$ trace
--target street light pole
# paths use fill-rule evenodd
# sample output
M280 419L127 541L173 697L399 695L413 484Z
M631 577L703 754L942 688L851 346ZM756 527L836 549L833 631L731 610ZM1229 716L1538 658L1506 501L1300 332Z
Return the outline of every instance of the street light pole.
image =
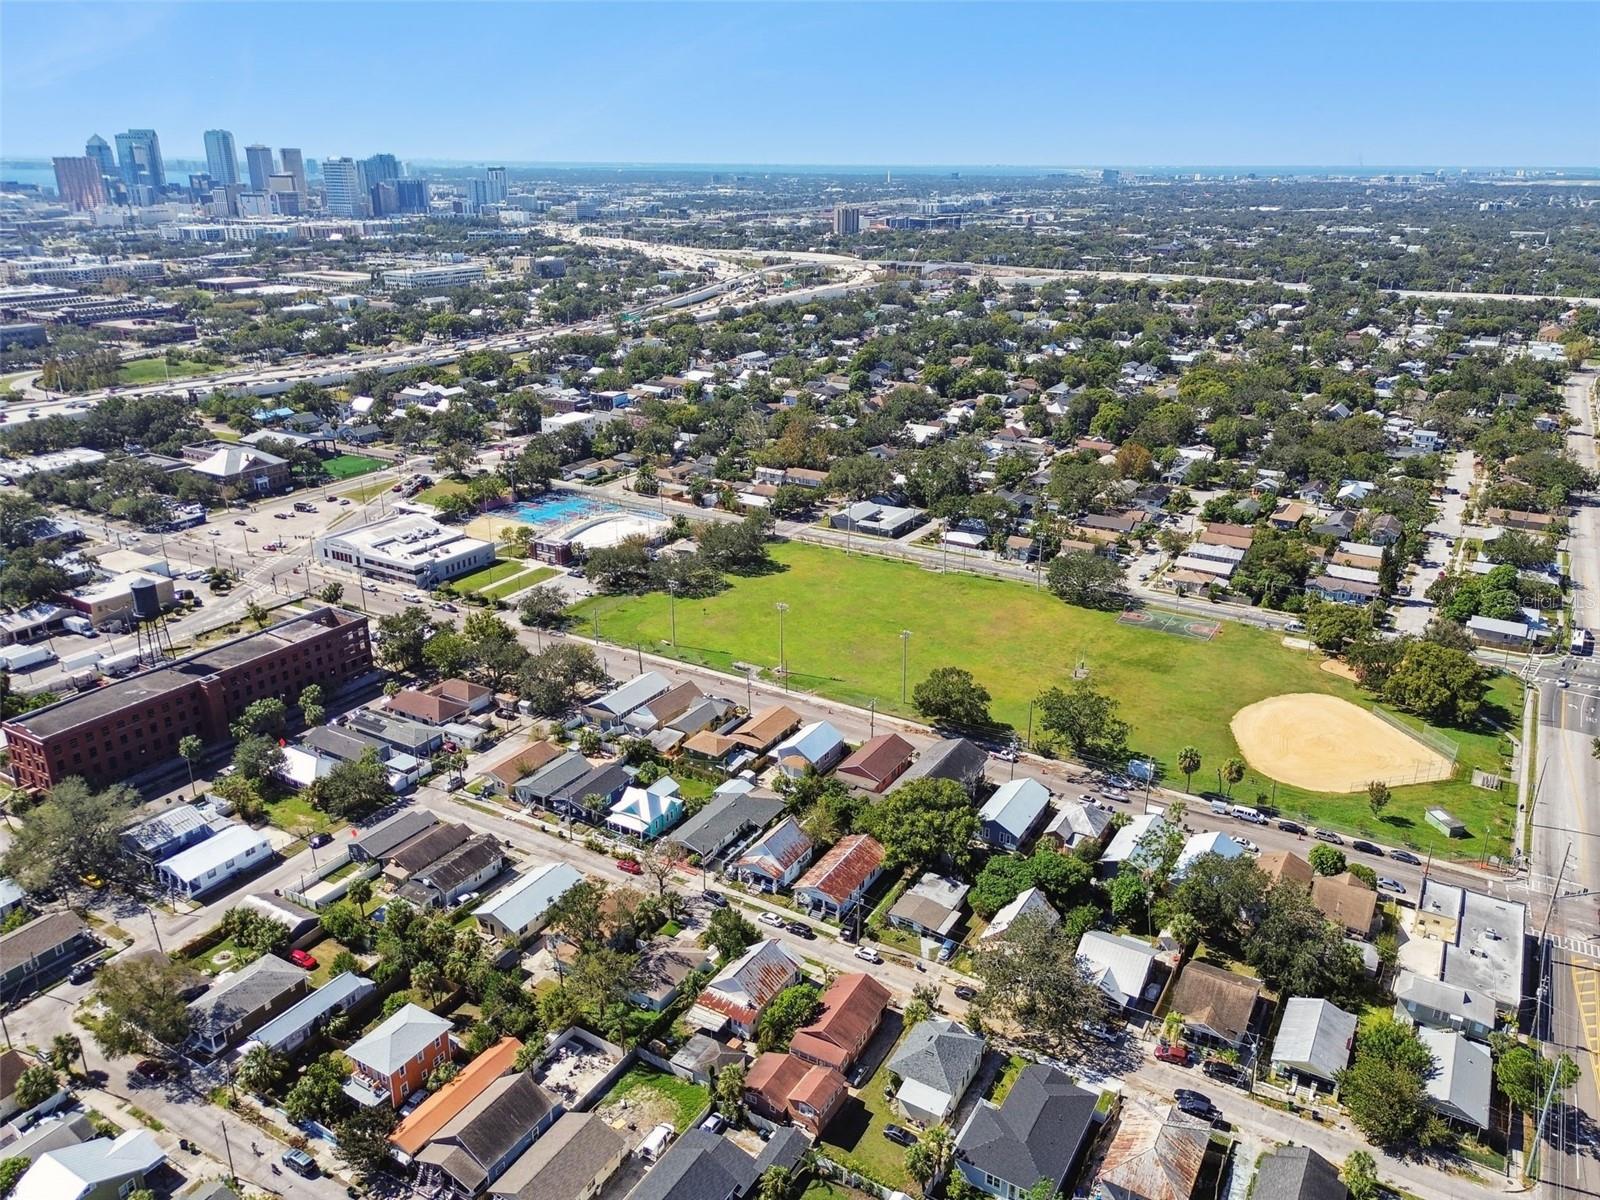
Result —
M789 608L788 604L784 602L777 602L776 607L778 614L779 636L779 653L778 670L783 679L785 692L788 692L788 678L784 642L784 617Z
M907 688L909 641L911 636L911 630L901 629L899 636L902 642L902 674L900 699L903 705L907 700Z

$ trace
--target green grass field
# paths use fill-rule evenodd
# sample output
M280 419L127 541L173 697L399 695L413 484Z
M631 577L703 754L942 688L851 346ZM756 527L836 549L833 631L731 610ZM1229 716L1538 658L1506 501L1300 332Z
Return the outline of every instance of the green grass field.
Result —
M612 1106L637 1093L653 1093L671 1106L674 1111L674 1123L680 1134L710 1101L710 1092L708 1088L656 1070L642 1064L636 1064L619 1078L606 1097L606 1101L602 1108Z
M467 490L467 484L452 480L444 480L420 491L414 499L422 503L433 503L447 495L458 494L464 494Z
M526 561L518 560L497 559L489 566L451 581L453 588L459 592L477 591L488 586L508 579L525 571L527 567Z
M150 358L140 359L124 363L118 371L118 383L124 385L141 385L164 382L170 377L174 379L212 374L225 370L223 366L184 359L168 365L163 355Z
M346 480L386 468L389 464L383 460L363 455L341 454L333 458L326 460L323 465L328 474L337 480Z
M778 602L789 604L783 634L792 687L863 706L874 700L881 711L913 712L900 701L902 630L910 630L908 692L932 668L950 664L967 668L991 692L993 716L1023 732L1032 698L1049 685L1068 684L1081 658L1094 684L1114 697L1132 728L1131 749L1162 762L1168 782L1183 782L1174 762L1179 748L1192 743L1203 757L1195 788L1215 787L1216 768L1239 751L1228 726L1232 713L1261 699L1292 692L1328 693L1371 708L1373 700L1352 683L1318 668L1322 656L1286 649L1279 634L1225 621L1215 640L1205 642L1117 623L1116 614L1077 609L1024 584L922 568L790 542L773 548L778 571L732 581L732 587L711 598L677 602L677 647L671 646L668 596L598 597L573 610L586 634L597 616L602 637L726 671L739 661L775 667L778 656ZM1244 803L1264 797L1285 813L1384 839L1471 858L1508 850L1515 790L1493 793L1470 786L1470 767L1500 770L1508 744L1498 732L1445 731L1459 746L1457 779L1399 788L1381 823L1370 815L1364 794L1332 795L1300 791L1250 771L1233 792ZM1514 725L1522 704L1520 684L1498 675L1490 697L1501 723ZM1440 803L1466 823L1473 837L1451 841L1423 822L1423 809Z
M516 593L549 579L558 573L555 568L547 566L537 566L492 585L478 589L478 594L490 599L505 599Z
M365 483L353 488L335 493L342 498L347 498L357 503L367 503L393 486L388 480L378 480Z

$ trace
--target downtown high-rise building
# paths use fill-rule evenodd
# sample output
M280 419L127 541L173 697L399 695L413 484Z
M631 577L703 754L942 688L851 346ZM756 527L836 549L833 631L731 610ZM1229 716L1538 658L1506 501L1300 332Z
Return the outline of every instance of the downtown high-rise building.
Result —
M488 202L493 203L500 203L506 201L508 193L507 174L505 167L490 166L486 170L486 177L488 189Z
M861 210L859 206L841 205L836 205L833 211L833 231L835 235L843 236L859 234L861 226Z
M106 204L106 197L99 164L89 156L55 157L53 161L58 196L75 211L91 210Z
M429 197L427 181L420 179L401 179L393 181L399 212L406 214L426 213L429 209Z
M232 132L215 128L204 132L204 142L208 173L215 184L224 186L240 182L236 145Z
M86 143L84 155L95 162L101 175L116 178L119 174L113 152L109 144L97 134L91 136Z
M258 192L266 193L270 176L277 172L271 147L259 144L246 146L245 151L250 190Z
M364 191L361 185L361 174L357 164L351 157L325 159L322 163L322 174L327 212L332 216L355 217L363 215L365 210Z
M380 153L363 160L358 164L361 186L364 193L380 183L399 179L401 175L399 160L392 154Z
M297 148L280 148L279 153L281 171L295 178L295 191L302 196L308 195L308 191L305 166L301 150Z
M146 186L155 191L162 189L166 181L158 136L153 129L131 129L115 136L119 172L124 183L130 187Z
M478 213L484 206L490 202L490 183L486 180L470 178L466 181L466 212L474 214Z

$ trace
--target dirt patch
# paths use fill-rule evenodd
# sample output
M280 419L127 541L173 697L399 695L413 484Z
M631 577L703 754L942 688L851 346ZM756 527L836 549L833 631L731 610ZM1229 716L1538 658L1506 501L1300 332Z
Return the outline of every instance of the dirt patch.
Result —
M1453 765L1444 757L1361 707L1333 696L1301 693L1269 698L1241 709L1231 720L1231 730L1250 766L1268 776L1286 784L1324 792L1354 792L1363 789L1369 781L1408 782L1447 778Z
M597 1115L628 1138L642 1138L659 1124L677 1125L678 1113L677 1108L670 1098L648 1088L636 1088L622 1099L604 1105L597 1109Z
M1320 669L1329 673L1355 682L1359 682L1357 672L1348 663L1337 659L1327 659L1320 664Z
M1285 636L1281 639L1283 646L1292 650L1309 651L1315 648L1313 643L1308 639L1301 637Z

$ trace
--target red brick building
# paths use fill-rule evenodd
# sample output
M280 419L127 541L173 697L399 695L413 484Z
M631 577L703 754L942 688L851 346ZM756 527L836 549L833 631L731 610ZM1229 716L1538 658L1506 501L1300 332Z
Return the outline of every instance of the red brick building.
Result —
M373 668L366 617L324 607L258 632L250 633L5 721L2 725L10 752L12 773L18 786L44 790L71 776L81 776L93 785L119 781L176 758L179 739L194 733L209 745L228 741L230 724L255 700L276 696L292 704L305 686L315 682L330 694Z

